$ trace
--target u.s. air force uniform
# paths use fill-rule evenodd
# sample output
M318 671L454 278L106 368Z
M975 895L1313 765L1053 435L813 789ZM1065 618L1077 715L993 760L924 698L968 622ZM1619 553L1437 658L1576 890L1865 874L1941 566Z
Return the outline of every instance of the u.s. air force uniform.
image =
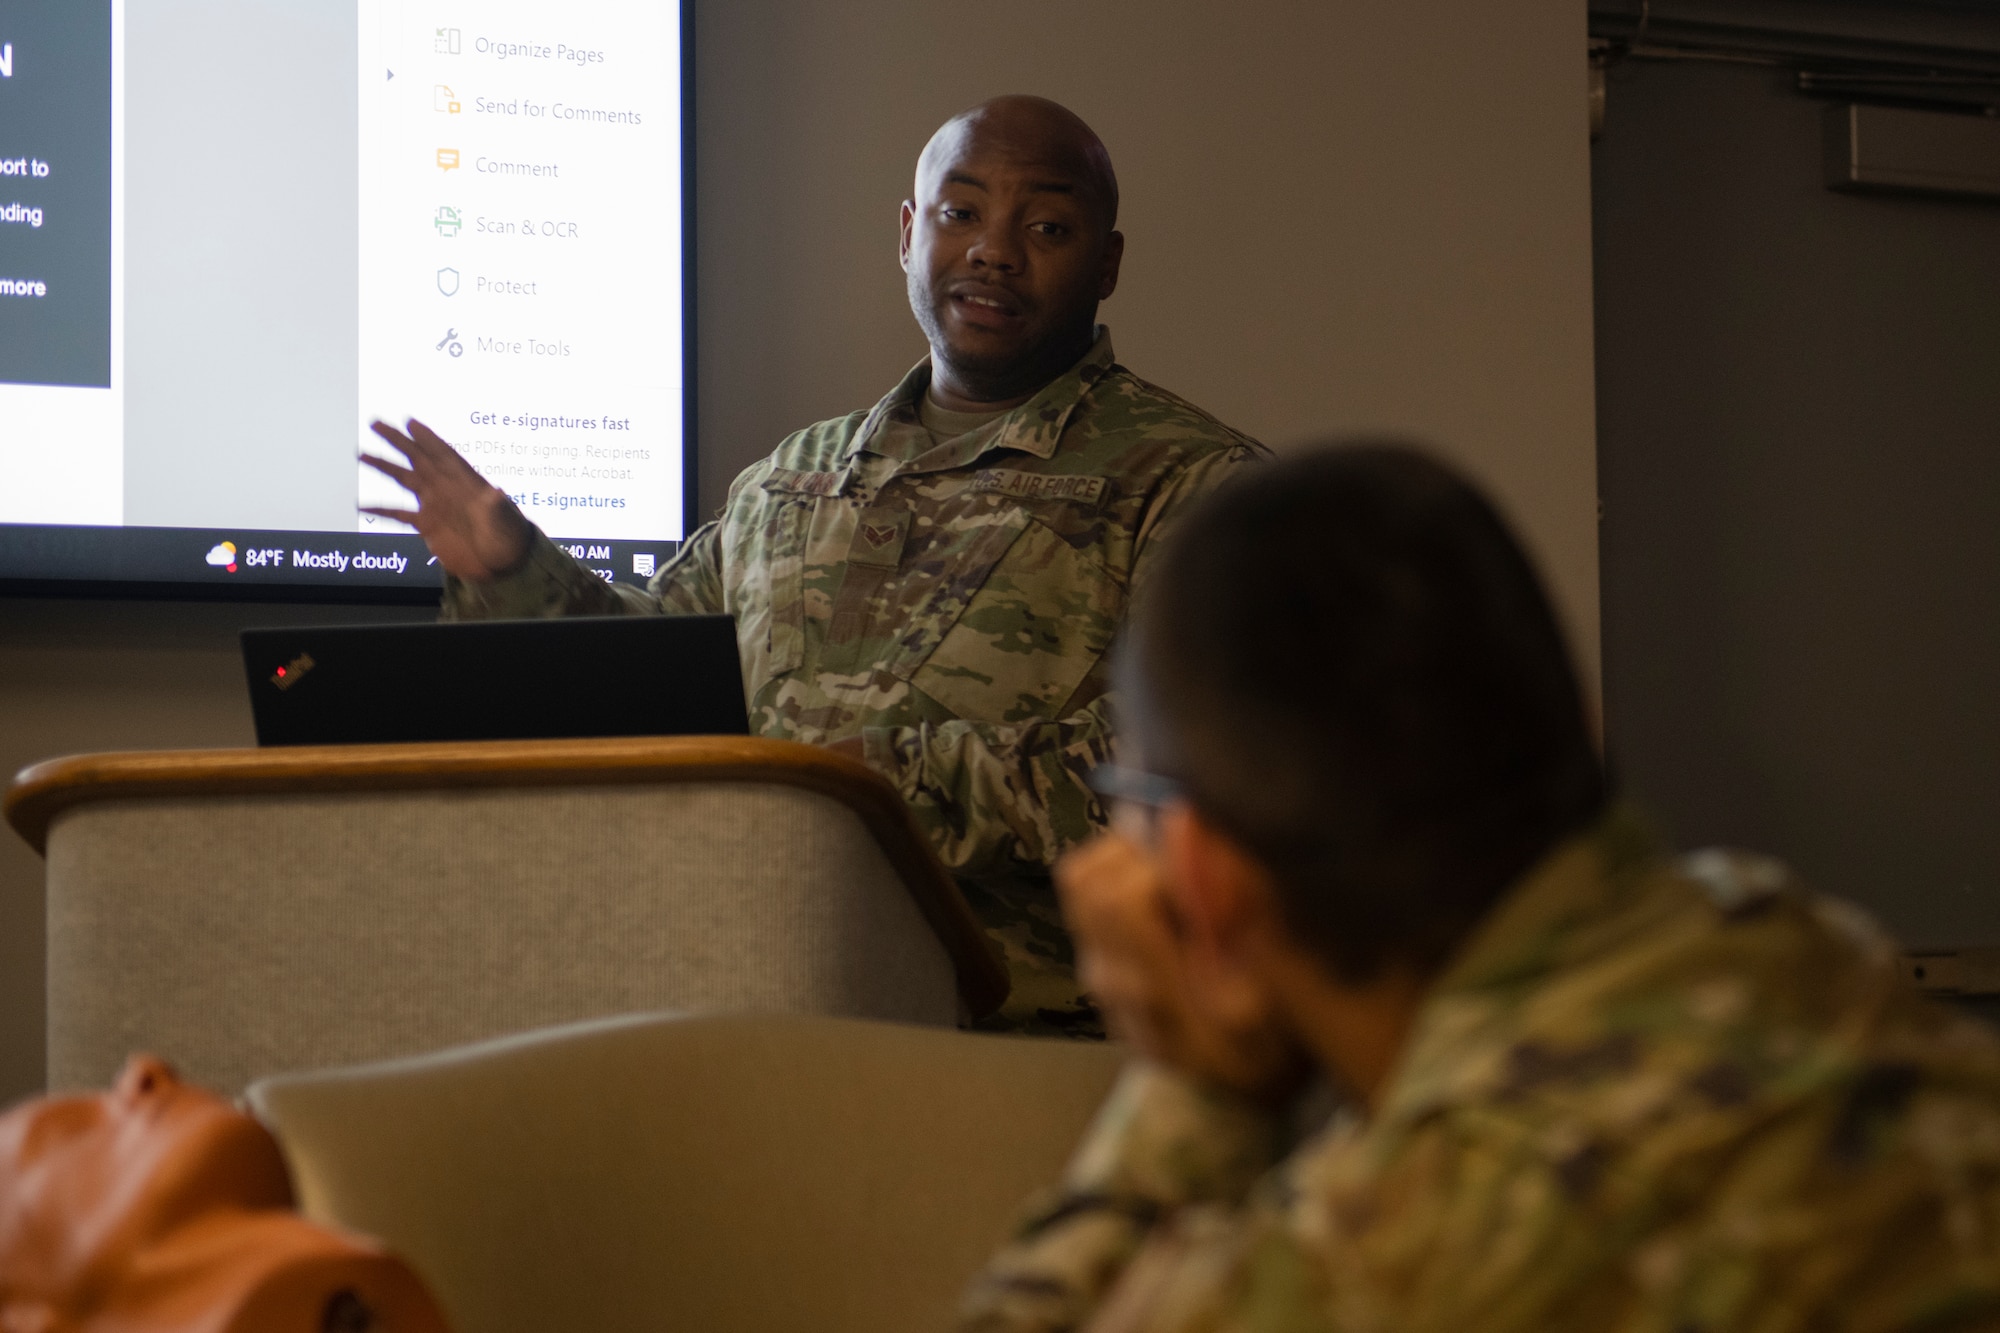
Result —
M1090 1032L1096 1019L1076 991L1071 950L1053 900L1048 867L1102 818L1081 777L1110 754L1106 650L1175 515L1262 447L1117 364L1103 329L1087 356L1024 405L986 418L960 418L928 405L929 362L920 363L874 408L800 430L734 482L721 517L699 528L644 590L606 584L538 533L522 569L483 586L447 579L446 618L661 612L735 615L753 732L817 744L862 736L868 763L893 781L1007 959L1015 988L1000 1021L1025 1030Z
M1512 891L1434 987L1371 1117L1339 1119L1284 1158L1274 1116L1151 1066L1128 1071L1056 1193L1037 1207L968 1293L963 1333L1251 1333L1823 1333L2000 1329L2000 1039L1979 1021L1920 997L1903 978L1891 945L1856 909L1805 893L1773 861L1713 852L1670 861L1629 816L1618 815L1554 853Z

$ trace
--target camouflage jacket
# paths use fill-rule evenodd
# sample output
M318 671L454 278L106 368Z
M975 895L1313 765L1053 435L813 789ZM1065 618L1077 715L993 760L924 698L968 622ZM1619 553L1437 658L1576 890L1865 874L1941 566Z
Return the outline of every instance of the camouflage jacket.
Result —
M661 612L735 615L753 732L818 744L862 736L867 761L895 784L1008 960L1015 984L1004 1025L1032 1030L1090 1025L1077 996L1069 947L1049 886L1048 867L1103 819L1081 777L1110 753L1106 650L1165 533L1185 505L1262 447L1118 364L1103 329L1086 357L1027 403L967 435L935 443L917 420L930 369L923 361L872 409L807 427L734 481L721 516L696 531L644 590L606 584L538 533L523 569L484 586L447 579L446 618Z
M1266 1172L1280 1141L1270 1118L1148 1067L1128 1072L1054 1197L1037 1208L968 1294L962 1327L986 1333L1060 1329L1424 1333L1932 1330L2000 1327L2000 1040L1980 1022L1918 996L1903 978L1889 943L1854 908L1802 892L1775 862L1710 851L1674 863L1655 854L1635 822L1620 816L1556 853L1511 893L1433 990L1372 1116L1339 1118Z

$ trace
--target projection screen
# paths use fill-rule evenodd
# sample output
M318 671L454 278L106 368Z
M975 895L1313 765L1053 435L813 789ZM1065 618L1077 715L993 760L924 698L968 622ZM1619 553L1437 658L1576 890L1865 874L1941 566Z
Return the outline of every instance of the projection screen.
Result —
M421 600L435 595L439 575L411 530L359 511L408 499L356 457L383 450L368 423L421 418L601 577L642 582L682 538L693 492L688 384L686 15L665 0L409 2L402 0L112 0L56 5L0 0L0 582L60 587Z

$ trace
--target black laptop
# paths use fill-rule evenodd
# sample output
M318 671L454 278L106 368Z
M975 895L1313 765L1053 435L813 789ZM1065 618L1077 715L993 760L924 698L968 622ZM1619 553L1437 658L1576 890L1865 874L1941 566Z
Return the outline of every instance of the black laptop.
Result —
M244 630L241 639L258 741L263 746L694 734L747 734L748 726L732 616L637 616Z

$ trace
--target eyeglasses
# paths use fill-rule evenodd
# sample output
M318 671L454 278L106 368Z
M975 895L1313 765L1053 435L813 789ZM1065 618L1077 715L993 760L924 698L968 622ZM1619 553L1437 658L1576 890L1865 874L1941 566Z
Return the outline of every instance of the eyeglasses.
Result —
M1104 763L1091 770L1085 778L1085 783L1091 791L1109 801L1125 802L1155 810L1187 796L1184 788L1172 779L1156 774L1111 763Z
M1086 786L1106 802L1112 828L1137 844L1150 847L1157 841L1159 812L1161 808L1185 797L1184 788L1172 779L1140 770L1107 763L1098 766L1085 777Z

